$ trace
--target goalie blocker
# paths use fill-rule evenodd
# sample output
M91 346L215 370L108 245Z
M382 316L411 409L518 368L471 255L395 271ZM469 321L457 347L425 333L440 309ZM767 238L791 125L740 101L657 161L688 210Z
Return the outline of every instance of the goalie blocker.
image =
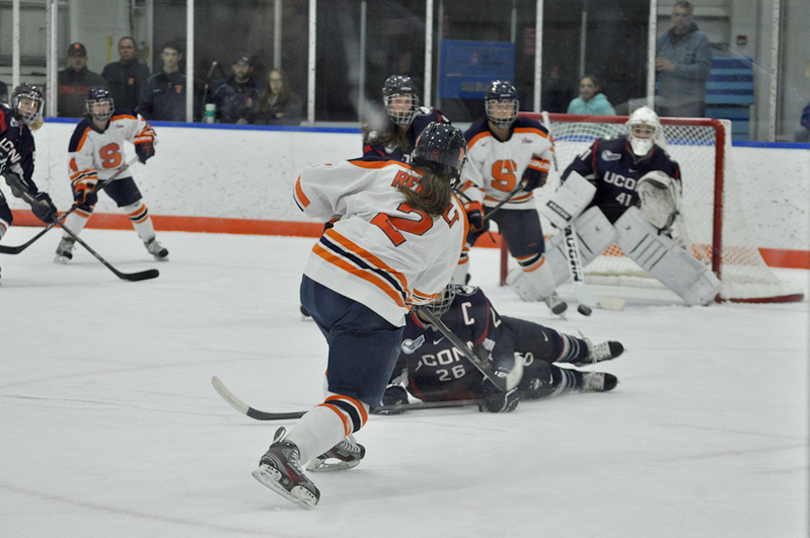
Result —
M631 207L612 225L598 207L592 207L574 220L580 244L580 255L583 265L587 265L614 242L632 259L651 275L678 295L689 305L705 305L713 301L722 288L721 283L710 269L692 256L670 237L660 234L658 229L642 217L637 207ZM558 286L569 278L563 233L559 233L549 243L546 258Z

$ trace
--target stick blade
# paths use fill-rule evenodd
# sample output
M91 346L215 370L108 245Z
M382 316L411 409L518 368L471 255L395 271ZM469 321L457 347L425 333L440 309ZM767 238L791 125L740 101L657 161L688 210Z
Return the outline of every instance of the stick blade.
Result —
M140 281L152 279L159 277L159 271L155 269L148 270L136 273L120 273L119 276L121 278L128 281Z

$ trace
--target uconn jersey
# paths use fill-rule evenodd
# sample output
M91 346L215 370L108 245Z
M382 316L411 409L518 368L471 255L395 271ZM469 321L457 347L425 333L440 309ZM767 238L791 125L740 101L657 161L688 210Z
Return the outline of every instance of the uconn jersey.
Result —
M416 314L412 313L408 316L398 361L394 373L395 377L407 369L409 391L418 398L426 401L468 399L478 397L482 392L483 376L442 333L424 326ZM495 361L501 360L512 361L514 357L513 341L502 320L479 288L461 286L456 288L456 295L450 308L441 318L448 328L464 342L491 352Z
M32 179L35 160L35 142L30 128L18 120L13 110L5 104L0 103L0 153L8 155L6 168L20 177L30 193L36 193L37 189Z
M639 197L636 191L638 179L653 170L663 171L681 185L680 169L677 163L671 159L660 146L655 145L648 156L637 161L626 138L597 139L588 150L577 156L564 172L561 179L564 183L573 169L596 186L597 190L592 201L588 207L598 206L612 225L621 217L627 208L637 204Z
M408 140L408 148L404 151L396 146L387 146L382 143L365 143L363 149L363 157L382 157L387 159L408 162L410 161L410 155L415 146L416 140L421 133L429 123L433 122L440 123L450 123L448 119L438 110L432 107L418 107L418 111L409 127L405 133ZM399 129L398 125L393 128Z

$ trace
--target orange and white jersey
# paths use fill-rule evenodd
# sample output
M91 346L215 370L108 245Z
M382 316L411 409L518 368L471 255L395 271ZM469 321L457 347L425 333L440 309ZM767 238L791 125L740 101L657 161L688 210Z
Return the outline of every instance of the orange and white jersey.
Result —
M518 117L511 128L511 136L507 141L500 141L490 131L486 118L476 122L464 133L468 143L467 154L468 160L463 169L461 191L472 200L481 202L485 206L493 207L508 196L520 182L527 167L531 164L535 168L546 173L550 170L553 148L551 136L545 127L538 121L526 118ZM518 191L502 208L517 210L536 209L531 192ZM539 157L532 162L534 154Z
M304 168L295 186L294 199L305 215L323 222L335 222L313 247L305 271L309 278L368 307L395 326L403 326L410 306L427 303L443 290L455 269L468 229L468 225L461 204L455 197L443 215L433 217L410 206L398 186L417 188L421 177L420 173L405 163L395 161L358 159Z
M116 110L113 114L105 131L101 131L95 126L90 118L84 118L76 127L69 144L69 174L72 180L87 177L102 180L112 177L127 161L124 149L125 142L133 142L136 136L145 131L151 130L151 127L140 115L136 116L129 112Z

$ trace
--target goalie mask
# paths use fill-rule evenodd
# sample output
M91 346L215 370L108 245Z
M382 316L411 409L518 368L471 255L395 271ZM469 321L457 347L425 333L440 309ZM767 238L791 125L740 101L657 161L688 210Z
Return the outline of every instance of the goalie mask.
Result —
M629 142L633 153L636 157L643 158L649 155L657 141L663 138L663 130L657 114L652 110L646 106L638 109L631 114L626 124L627 130L627 138Z
M382 92L385 107L387 112L393 123L400 126L406 127L411 124L416 114L419 103L419 98L416 92L416 87L411 78L407 76L392 75L386 79Z
M88 90L86 97L86 109L88 114L94 119L100 122L105 122L113 115L114 107L114 101L109 91L101 86L94 86Z
M28 83L22 83L14 89L12 94L11 105L20 121L27 125L31 125L35 123L42 117L44 104L44 99L41 89Z
M488 120L501 129L507 129L514 123L518 116L519 103L516 89L511 83L504 81L496 80L491 83L485 95L485 110Z
M417 139L412 155L412 163L418 166L427 167L437 174L451 178L451 184L455 184L460 177L462 168L466 160L466 140L459 129L451 125L444 123L431 122L422 132Z

